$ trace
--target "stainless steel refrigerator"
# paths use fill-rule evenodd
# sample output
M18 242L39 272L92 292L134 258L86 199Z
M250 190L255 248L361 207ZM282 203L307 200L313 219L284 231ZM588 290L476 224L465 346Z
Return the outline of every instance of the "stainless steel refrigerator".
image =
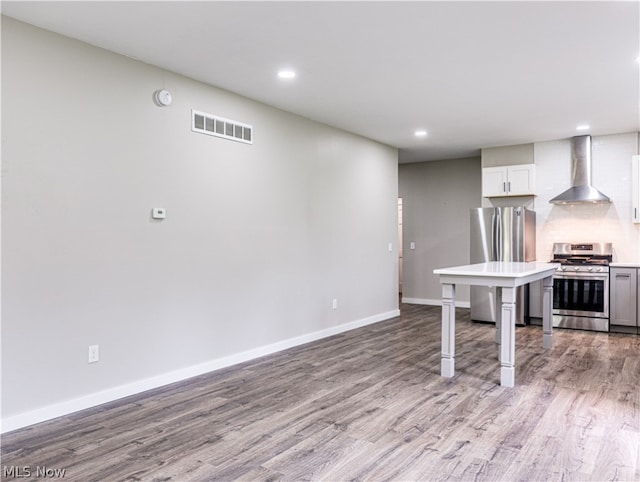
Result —
M535 212L522 207L498 207L494 208L477 208L471 209L470 218L470 260L471 264L495 261L507 261L528 262L536 260L535 249L536 245ZM495 323L497 318L496 297L495 288L471 286L470 291L470 314L473 321L491 322ZM528 285L516 289L516 324L525 325L528 318Z

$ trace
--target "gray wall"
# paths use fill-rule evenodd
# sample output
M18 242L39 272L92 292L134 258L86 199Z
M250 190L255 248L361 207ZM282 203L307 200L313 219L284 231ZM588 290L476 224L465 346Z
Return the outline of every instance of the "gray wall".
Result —
M489 148L485 148L481 149L481 165L483 168L525 164L534 164L534 143L509 146L504 146Z
M403 164L399 165L399 196L403 198L403 301L422 304L441 304L441 288L438 280L432 269L469 264L469 229L470 209L479 206L481 195L481 163L480 158L465 159ZM468 306L469 298L469 288L461 285L456 293L460 306ZM410 242L415 242L415 250L410 249Z
M333 128L310 121L148 65L2 17L2 414L5 430L336 332L397 315L397 150ZM254 125L255 144L248 145L190 132L190 112L192 108ZM166 87L175 97L171 107L157 107L152 100L154 90ZM88 365L86 352L89 345L100 344L100 362ZM152 207L165 207L169 216L161 222L150 219ZM338 309L332 309L332 299L338 299Z

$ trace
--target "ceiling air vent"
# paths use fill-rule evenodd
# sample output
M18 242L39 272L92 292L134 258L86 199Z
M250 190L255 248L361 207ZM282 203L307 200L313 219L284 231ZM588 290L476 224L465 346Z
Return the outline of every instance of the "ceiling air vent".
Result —
M214 136L232 140L250 144L253 144L253 126L228 119L199 111L192 110L192 131L195 132Z

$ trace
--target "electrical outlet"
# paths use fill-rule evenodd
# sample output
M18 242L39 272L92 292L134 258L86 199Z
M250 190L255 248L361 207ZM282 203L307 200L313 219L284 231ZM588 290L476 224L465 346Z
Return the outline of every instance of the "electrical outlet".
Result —
M88 363L94 363L99 361L99 345L92 345L88 347Z
M338 301L337 299L333 299L332 303L332 307L334 310L337 309L338 305Z

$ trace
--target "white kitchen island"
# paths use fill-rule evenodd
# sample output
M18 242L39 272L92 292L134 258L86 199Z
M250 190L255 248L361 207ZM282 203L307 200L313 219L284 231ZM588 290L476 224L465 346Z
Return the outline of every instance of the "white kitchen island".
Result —
M496 339L500 344L499 357L501 366L500 381L502 386L513 387L515 380L515 295L517 287L542 279L543 283L543 347L549 350L552 346L552 322L553 274L560 265L556 263L522 262L490 262L439 269L432 271L438 275L442 288L442 340L441 373L442 377L453 377L455 373L455 288L456 284L487 286L496 287L496 305L501 305L500 318L496 323L497 334Z

